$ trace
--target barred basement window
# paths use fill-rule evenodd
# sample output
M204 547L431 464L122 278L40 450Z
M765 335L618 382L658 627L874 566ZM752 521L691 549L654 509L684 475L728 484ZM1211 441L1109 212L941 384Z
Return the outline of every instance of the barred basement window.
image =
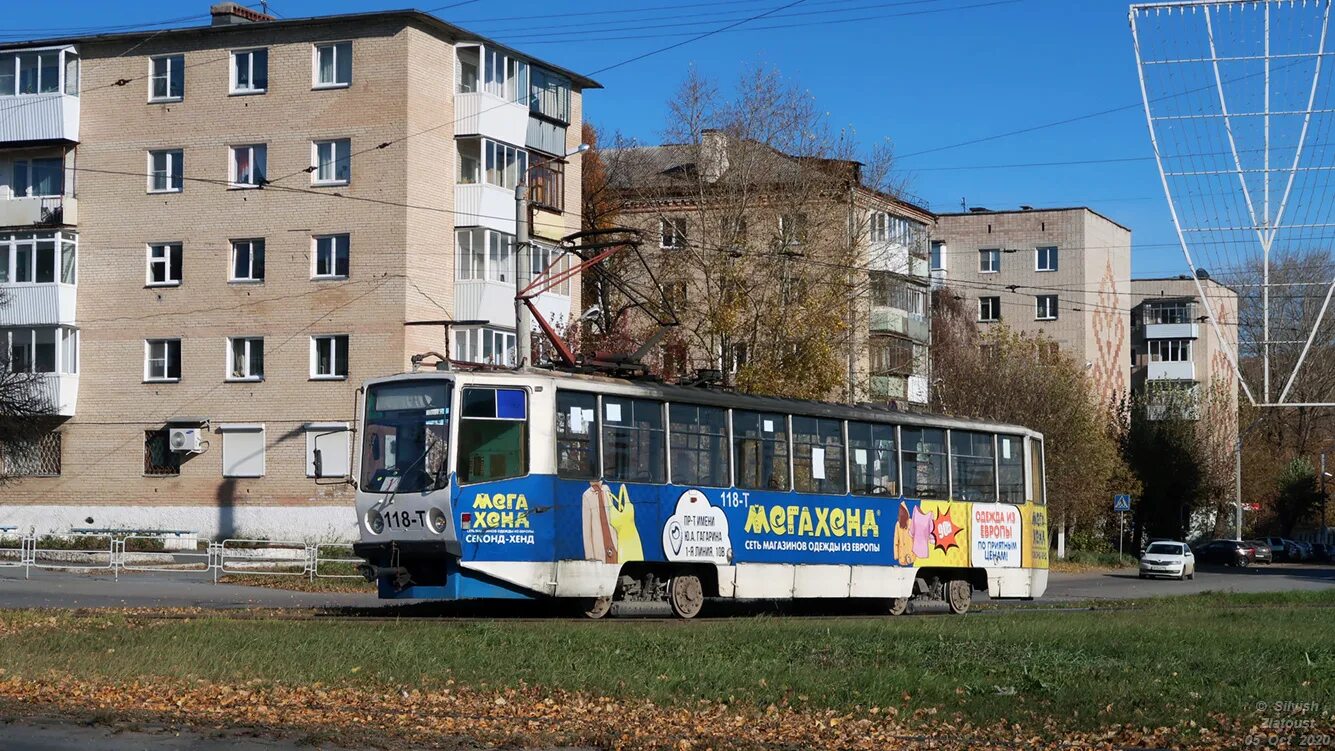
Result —
M150 476L176 476L180 474L180 454L170 449L168 431L164 429L145 431L144 450L144 474Z
M20 449L11 449L1 457L0 465L5 475L16 477L21 476L59 476L61 472L62 444L62 433L52 432L46 434L33 445Z

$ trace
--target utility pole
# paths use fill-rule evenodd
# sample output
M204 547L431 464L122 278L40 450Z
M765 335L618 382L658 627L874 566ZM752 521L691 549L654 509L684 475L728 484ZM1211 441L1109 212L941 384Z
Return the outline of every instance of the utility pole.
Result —
M530 265L530 237L528 191L526 176L515 188L516 216L515 279L516 297L515 302L516 346L515 363L516 367L523 367L531 363L531 325L530 316L525 303L519 297L527 285Z

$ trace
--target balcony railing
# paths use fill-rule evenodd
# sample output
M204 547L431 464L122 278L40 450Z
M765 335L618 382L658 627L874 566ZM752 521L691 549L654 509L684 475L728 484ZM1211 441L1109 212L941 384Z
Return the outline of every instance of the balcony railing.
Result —
M1199 335L1199 325L1195 323L1150 323L1145 326L1145 339L1197 339Z
M473 226L480 226L511 234L515 233L515 219L516 207L514 191L485 183L457 185L455 189L455 224L460 227Z
M529 110L526 104L513 103L484 91L455 94L455 136L483 136L517 146L525 144L529 125Z
M0 307L0 327L48 326L57 325L71 326L75 324L76 298L76 286L59 283L2 285L6 301Z
M63 416L74 416L76 407L78 390L79 376L75 374L53 373L44 373L38 375L38 388L52 408L52 414Z
M1189 361L1163 361L1147 363L1147 379L1152 380L1169 380L1188 381L1195 380L1194 362Z
M54 92L0 97L0 109L6 112L7 116L0 119L0 144L23 142L62 141L77 142L79 138L79 97Z
M78 217L78 202L74 196L50 196L48 197L25 197L0 200L0 227L58 226L65 225L77 225Z

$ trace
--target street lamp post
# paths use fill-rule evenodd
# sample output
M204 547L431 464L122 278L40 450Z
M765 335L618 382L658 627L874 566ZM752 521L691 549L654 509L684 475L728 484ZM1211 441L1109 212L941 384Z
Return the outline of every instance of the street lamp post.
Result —
M528 196L528 172L548 162L569 157L586 152L590 148L588 144L582 144L560 156L548 157L528 165L515 189L516 213L515 277L516 295L514 303L516 331L516 348L515 365L519 368L531 363L531 332L532 324L527 306L520 298L529 281L531 227Z

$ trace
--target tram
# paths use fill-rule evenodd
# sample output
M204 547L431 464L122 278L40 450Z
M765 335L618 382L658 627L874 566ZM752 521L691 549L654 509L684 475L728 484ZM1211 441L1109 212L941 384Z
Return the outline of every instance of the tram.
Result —
M361 570L383 598L568 600L591 618L604 617L616 601L666 601L679 618L695 617L710 598L758 599L855 598L875 601L897 615L915 598L941 598L956 614L966 612L977 590L996 598L1037 598L1047 588L1048 546L1042 435L1022 427L902 412L871 405L847 405L746 395L708 388L527 368L501 371L434 370L371 379L362 388L354 470Z

